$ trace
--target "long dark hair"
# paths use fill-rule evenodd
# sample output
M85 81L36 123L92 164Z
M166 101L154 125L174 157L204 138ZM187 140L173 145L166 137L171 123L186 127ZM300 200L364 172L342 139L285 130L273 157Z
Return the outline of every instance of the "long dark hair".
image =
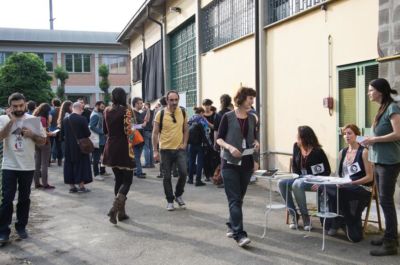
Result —
M111 100L114 105L119 106L117 105L127 106L127 102L126 97L127 99L126 93L124 89L120 87L117 87L113 89L111 95Z
M397 94L397 91L393 89L392 90L389 83L386 79L380 78L373 80L368 84L371 86L381 93L382 95L382 101L381 101L379 109L376 116L374 120L373 127L377 127L376 126L386 110L390 104L394 101L392 97L391 98L391 94Z
M57 127L60 128L61 128L63 120L66 114L67 113L71 113L70 108L71 110L72 102L68 100L67 100L63 102L61 106L61 111L57 121Z
M51 108L49 104L47 103L42 103L34 110L33 115L33 116L42 117L46 118L46 120L48 119Z
M300 139L303 146L304 147L311 147L315 149L321 148L322 147L319 142L317 137L312 128L308 126L299 126L298 129L298 134Z

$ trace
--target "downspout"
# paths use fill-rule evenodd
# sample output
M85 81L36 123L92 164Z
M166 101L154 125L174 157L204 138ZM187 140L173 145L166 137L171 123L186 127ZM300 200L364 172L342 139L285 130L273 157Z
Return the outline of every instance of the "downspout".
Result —
M264 0L256 0L255 3L256 3L255 8L257 8L256 17L256 26L255 32L256 40L256 89L257 95L256 99L257 109L257 113L259 117L260 127L260 154L269 154L267 153L264 152L268 151L268 138L267 115L267 61L266 48L267 50L266 41L266 33L264 29L265 13L263 12L267 10L266 4ZM260 158L261 168L265 169L269 169L268 156L262 155Z
M163 75L162 78L164 85L164 86L161 92L164 96L165 92L166 83L165 72L165 67L164 48L164 39L165 41L164 34L164 27L163 23L160 22L152 17L151 18L150 11L151 6L147 6L147 19L157 24L160 28L160 33L161 39L160 37L161 44L161 48L162 66L162 71Z
M201 26L200 22L201 8L201 0L197 0L196 12L195 17L196 33L198 37L197 36L196 43L196 52L197 50L196 59L196 69L197 67L196 76L196 85L197 89L196 90L197 102L197 106L201 105L202 92L201 71L201 50L200 52L201 47L200 42L201 44L201 36L200 32Z

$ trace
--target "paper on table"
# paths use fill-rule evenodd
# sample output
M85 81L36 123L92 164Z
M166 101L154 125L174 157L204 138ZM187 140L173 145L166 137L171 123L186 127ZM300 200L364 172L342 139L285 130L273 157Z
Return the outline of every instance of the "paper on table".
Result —
M252 155L254 152L254 148L248 148L250 149L245 149L242 154L242 156Z

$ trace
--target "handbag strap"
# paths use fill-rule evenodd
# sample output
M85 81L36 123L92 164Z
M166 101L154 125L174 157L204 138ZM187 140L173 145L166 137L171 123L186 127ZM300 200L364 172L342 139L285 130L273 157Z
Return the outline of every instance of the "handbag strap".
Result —
M68 121L68 122L71 128L71 130L75 139L79 146L79 142L74 129L72 125L72 123L70 119L70 116L67 117Z

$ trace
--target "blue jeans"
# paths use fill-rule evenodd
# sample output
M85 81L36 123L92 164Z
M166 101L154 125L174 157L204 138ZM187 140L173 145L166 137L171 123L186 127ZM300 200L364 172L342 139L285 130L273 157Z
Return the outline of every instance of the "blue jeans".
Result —
M193 181L193 176L196 170L196 182L200 182L201 180L204 162L204 151L201 145L196 145L190 144L188 148L189 154L189 181ZM196 157L197 159L197 166L196 163Z
M142 172L141 157L143 149L143 144L139 144L139 145L134 146L134 151L136 167L136 176L142 175L143 171Z
M229 228L233 230L233 239L238 240L247 235L243 228L243 217L242 208L244 196L245 196L252 172L252 170L244 170L241 168L223 168L221 172L224 180L224 186L226 195L228 200L229 208L229 221L227 224Z
M164 191L166 196L166 200L170 203L173 203L174 198L182 195L184 191L184 187L186 182L187 171L186 154L186 150L161 150L160 153L161 163L160 167L162 172L163 180ZM176 186L175 193L175 197L173 191L171 177L171 172L174 165L178 168L179 177Z
M144 143L145 143L144 147L145 165L147 167L155 166L154 165L153 151L152 140L152 131L144 131Z
M288 208L293 209L296 213L296 207L293 198L292 191L295 197L295 198L300 210L301 214L308 215L306 200L306 196L305 191L311 191L312 184L304 183L305 178L300 178L296 179L285 179L278 181L278 185L281 195L286 202ZM286 199L286 194L287 196L287 202ZM292 213L292 211L289 212Z
M34 171L23 171L9 170L3 169L2 184L2 190L3 198L0 207L0 234L5 235L10 235L10 229L9 227L12 221L13 207L13 201L18 187L18 201L16 211L16 220L15 227L17 231L24 230L28 222L30 206L30 200L31 186L33 178Z

